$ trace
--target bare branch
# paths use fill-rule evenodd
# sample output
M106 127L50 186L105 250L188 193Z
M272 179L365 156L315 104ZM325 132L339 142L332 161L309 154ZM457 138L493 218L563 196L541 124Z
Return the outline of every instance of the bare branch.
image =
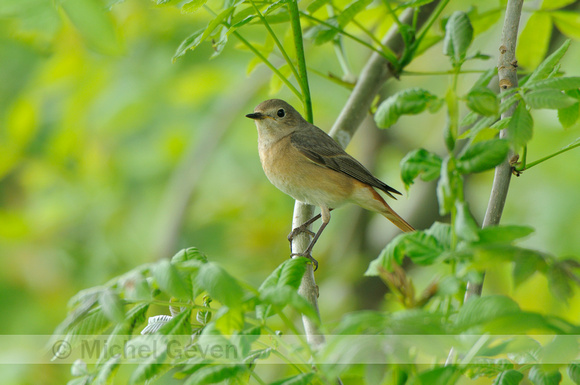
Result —
M517 74L517 62L515 57L516 43L523 0L508 0L500 47L500 54L498 64L498 71L500 90L502 94L518 85ZM512 173L511 166L509 162L513 154L510 153L504 162L496 167L490 197L482 227L486 227L499 224L507 196ZM465 302L474 296L480 296L482 292L484 273L479 283L469 282L465 296ZM509 110L502 114L501 118L504 119L512 116L517 104L516 102ZM500 132L500 137L505 137L507 133L506 128Z

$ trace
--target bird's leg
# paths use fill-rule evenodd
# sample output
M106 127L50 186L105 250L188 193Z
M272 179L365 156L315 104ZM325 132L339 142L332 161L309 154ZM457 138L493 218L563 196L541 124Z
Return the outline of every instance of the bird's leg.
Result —
M299 226L293 229L292 230L288 235L288 240L290 243L290 247L294 237L301 233L306 233L314 237L315 233L309 230L308 227L322 216L321 215L320 213L309 220L305 222Z
M303 256L309 258L312 262L314 266L314 271L316 271L318 267L318 263L311 255L312 250L315 244L323 231L328 224L330 219L330 213L331 209L323 207L321 209L321 213L306 223L310 224L321 216L322 218L322 223L319 229L310 243L304 252L300 253L292 253L290 257L297 256Z
M315 236L315 233L308 229L308 227L322 216L320 213L292 230L288 235L287 239L289 240L291 249L292 249L292 242L295 237L299 234L302 233L306 233L312 236ZM329 212L333 210L334 209L330 208Z

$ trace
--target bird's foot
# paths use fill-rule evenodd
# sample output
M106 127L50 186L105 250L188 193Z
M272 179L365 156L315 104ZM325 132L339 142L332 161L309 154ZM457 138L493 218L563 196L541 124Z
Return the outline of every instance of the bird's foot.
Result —
M295 228L289 233L287 238L289 242L292 242L293 240L298 234L303 233L309 234L309 235L314 237L315 233L308 229L309 224L304 224Z
M305 252L301 253L293 253L291 254L291 258L295 256L300 256L308 258L312 262L315 272L318 268L318 261L311 256L310 253L311 252Z

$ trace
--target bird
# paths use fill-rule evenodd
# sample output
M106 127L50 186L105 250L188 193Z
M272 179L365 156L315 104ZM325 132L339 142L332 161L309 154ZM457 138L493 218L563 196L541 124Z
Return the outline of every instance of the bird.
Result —
M330 221L330 211L351 202L368 210L380 213L404 232L410 232L416 230L393 210L376 190L380 190L390 197L396 199L393 194L403 195L377 178L358 161L350 155L333 139L326 132L305 120L289 103L279 99L270 99L261 103L246 117L254 120L258 131L258 150L261 163L266 176L273 185L283 192L301 202L320 207L320 214L292 230L288 237L290 241L299 233L304 232L311 234L313 238L304 252L291 254L307 257L311 260L316 271L318 263L311 255L313 247ZM316 234L308 230L308 226L321 217L323 222Z

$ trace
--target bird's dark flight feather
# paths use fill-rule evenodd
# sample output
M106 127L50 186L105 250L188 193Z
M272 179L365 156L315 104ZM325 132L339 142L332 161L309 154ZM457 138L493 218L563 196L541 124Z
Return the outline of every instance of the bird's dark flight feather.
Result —
M316 164L326 167L335 171L343 173L371 186L379 189L383 191L391 197L397 199L390 193L402 194L375 177L359 162L343 150L341 146L322 130L314 126L315 130L309 130L306 132L299 130L291 134L291 143L296 148L304 155Z

